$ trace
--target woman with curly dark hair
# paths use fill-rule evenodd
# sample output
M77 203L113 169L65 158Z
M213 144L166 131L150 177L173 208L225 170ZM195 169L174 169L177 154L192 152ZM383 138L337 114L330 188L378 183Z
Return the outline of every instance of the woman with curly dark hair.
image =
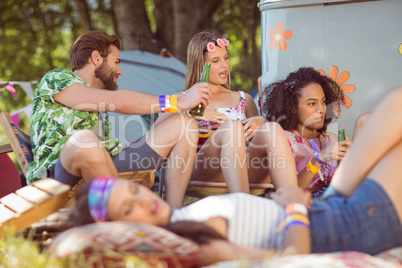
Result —
M286 132L296 163L299 186L306 188L312 192L313 197L321 196L329 184L336 169L338 164L338 160L342 160L352 142L348 139L338 143L338 136L326 132L328 126L335 117L339 115L340 109L339 102L344 96L336 82L326 76L322 75L314 69L310 67L303 67L294 72L290 73L285 80L273 83L266 88L264 92L266 99L263 105L263 111L269 121L274 121L279 123Z

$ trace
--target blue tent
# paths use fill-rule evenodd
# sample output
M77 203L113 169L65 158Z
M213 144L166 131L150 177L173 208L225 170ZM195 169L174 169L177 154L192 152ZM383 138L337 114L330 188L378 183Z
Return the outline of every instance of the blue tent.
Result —
M175 58L170 58L164 57L147 52L136 50L131 51L120 51L121 63L120 65L123 75L119 77L117 83L120 89L129 89L156 95L169 95L183 90L186 67L184 63ZM113 127L113 137L122 140L123 146L127 146L131 142L142 136L147 130L152 119L151 116L129 115L123 115L109 112L109 117Z

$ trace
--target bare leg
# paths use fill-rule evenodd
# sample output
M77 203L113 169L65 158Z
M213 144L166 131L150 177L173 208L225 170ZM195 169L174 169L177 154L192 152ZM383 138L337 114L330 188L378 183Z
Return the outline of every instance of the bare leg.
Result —
M402 141L400 140L388 153L378 161L368 175L368 178L372 178L380 184L393 202L394 206L398 213L400 220L402 221L402 169L401 165L402 153Z
M361 115L357 118L354 126L353 135L352 139L354 140L357 134L360 130L363 125L364 125L371 115L371 112L368 112Z
M85 179L93 178L99 176L117 176L117 171L109 154L94 132L90 130L82 130L75 133L71 136L63 147L60 154L60 160L64 168L73 175L82 177Z
M288 142L287 137L281 126L278 123L270 122L263 124L253 138L247 149L248 156L249 174L250 182L270 182L270 177L272 178L272 182L276 188L289 185L297 186L297 177L295 161Z
M246 155L246 146L244 136L244 129L241 121L228 121L220 126L205 143L197 154L196 159L196 164L192 174L192 180L211 181L225 181L229 192L232 193L237 192L250 193L247 170Z
M347 196L351 196L356 189L363 181L369 173L380 161L383 162L386 155L397 148L401 141L402 125L402 121L400 116L402 112L402 86L388 93L385 97L375 109L370 117L357 134L356 139L338 168L334 175L331 183L336 189ZM395 182L389 184L396 188L392 191L401 191L401 180L396 178L395 175L399 175L401 170L397 172L392 169L390 169L397 173L393 173ZM376 180L380 180L381 175L376 173ZM396 152L385 158L395 157ZM395 163L395 168L399 167L401 163ZM384 186L387 191L390 186ZM384 176L384 181L387 181L386 176ZM381 169L383 173L387 171ZM399 184L399 189L395 184ZM385 166L384 164L379 166Z
M150 147L152 147L161 157L168 158L167 169L165 170L166 186L166 200L170 205L174 209L182 207L186 190L193 168L199 134L198 133L198 127L194 119L184 114L175 114L153 126L146 134L146 140Z

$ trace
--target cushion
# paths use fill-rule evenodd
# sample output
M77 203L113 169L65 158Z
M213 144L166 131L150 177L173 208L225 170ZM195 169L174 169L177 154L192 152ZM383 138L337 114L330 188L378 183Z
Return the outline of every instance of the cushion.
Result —
M264 261L243 260L239 261L230 261L220 262L215 265L204 267L205 268L225 268L229 267L234 268L240 268L244 267L253 268L270 267L293 268L320 268L324 267L339 268L351 267L360 268L400 268L402 263L402 247L398 247L381 253L374 256L360 252L348 251L329 253L311 254L287 256L275 256Z
M17 127L15 125L12 121L10 124L13 130L13 131L17 138L21 146L23 152L27 159L28 163L32 162L33 160L33 156L32 152L31 143L30 137L23 132Z
M109 266L111 261L114 267L121 266L125 267L124 263L129 260L135 263L142 261L153 267L161 263L166 267L188 267L197 263L201 256L200 247L192 241L188 240L162 228L154 226L137 224L128 222L107 222L103 223L96 223L78 227L65 231L55 237L49 248L52 254L60 258L69 257L69 262L73 259L79 260L80 258L85 257L86 262L98 267Z

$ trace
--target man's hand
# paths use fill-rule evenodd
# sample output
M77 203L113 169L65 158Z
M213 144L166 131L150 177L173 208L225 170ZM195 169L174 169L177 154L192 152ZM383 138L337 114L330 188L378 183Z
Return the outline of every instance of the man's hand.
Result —
M194 85L189 89L188 89L184 95L180 97L178 97L177 104L178 110L183 111L191 109L197 106L198 104L203 103L205 107L207 107L209 102L209 98L211 97L211 91L210 87L208 83L198 83Z

